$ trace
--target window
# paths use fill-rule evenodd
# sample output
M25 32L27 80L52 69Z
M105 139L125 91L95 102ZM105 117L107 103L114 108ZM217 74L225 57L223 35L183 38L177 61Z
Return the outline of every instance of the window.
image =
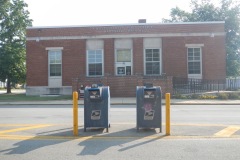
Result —
M131 62L131 50L129 49L119 49L115 52L117 52L117 62Z
M188 74L201 74L201 48L188 48Z
M62 55L61 51L54 50L50 50L49 53L49 73L50 77L57 76L62 76Z
M102 76L103 74L103 50L88 50L87 53L87 72L88 76Z
M131 70L132 66L132 53L131 49L116 49L116 75L131 75L132 69Z
M145 74L148 75L159 75L161 72L160 59L161 61L160 49L145 49Z

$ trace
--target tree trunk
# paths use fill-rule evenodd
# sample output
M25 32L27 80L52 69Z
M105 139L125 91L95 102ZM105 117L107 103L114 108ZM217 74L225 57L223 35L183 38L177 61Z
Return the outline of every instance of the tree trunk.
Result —
M11 93L11 83L9 79L7 79L7 94Z

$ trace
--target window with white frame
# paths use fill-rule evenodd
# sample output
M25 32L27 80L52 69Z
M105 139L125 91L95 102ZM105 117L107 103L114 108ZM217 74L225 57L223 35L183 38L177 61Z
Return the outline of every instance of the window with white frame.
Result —
M62 76L62 54L61 50L50 50L48 51L49 63L49 76L52 77L58 77Z
M148 75L160 75L161 71L161 56L160 49L145 49L145 74Z
M132 50L130 49L116 49L116 57L115 55L116 63L116 75L131 75L132 73Z
M202 69L201 64L201 48L197 47L199 48L188 48L188 74L191 75L198 75L202 74L201 67Z
M90 76L102 76L103 74L103 50L88 50L87 53L87 75Z

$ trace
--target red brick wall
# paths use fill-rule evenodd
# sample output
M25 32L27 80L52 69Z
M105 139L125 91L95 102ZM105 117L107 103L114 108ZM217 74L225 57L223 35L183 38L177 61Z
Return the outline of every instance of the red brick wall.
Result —
M185 41L184 37L165 37L163 38L162 39L162 49L163 67L163 73L165 73L170 76L174 76L187 77L187 49L185 46Z
M81 75L86 75L86 41L84 40L64 40L61 46L65 48L63 49L62 54L62 78L63 86L71 86L72 82L72 78L77 77L78 77Z
M143 53L144 55L143 50L143 38L133 38L133 74L136 75L143 75L144 73L144 68Z
M63 47L62 54L62 82L63 86L72 86L72 78L86 78L86 42L87 37L97 35L110 35L108 34L119 36L122 34L160 34L170 33L168 34L179 33L199 33L224 32L224 23L216 24L212 24L178 24L151 25L121 26L78 27L68 28L45 28L27 29L27 38L36 37L49 37L54 36L61 37L63 40L41 40L37 42L34 40L27 40L27 86L48 86L48 55L46 47ZM203 68L203 78L208 79L224 79L226 76L226 64L225 59L226 55L225 47L224 36L216 36L212 37L208 36L189 36L185 37L162 37L162 72L167 74L167 76L174 76L187 77L187 48L184 44L205 44L202 48ZM104 38L104 70L105 76L110 76L103 82L111 87L111 94L114 96L118 95L123 96L129 95L133 96L137 85L143 85L144 79L136 79L135 75L144 75L143 42L143 37L136 38L132 38L133 42L133 76L127 76L123 77L119 76L114 77L115 74L114 69L115 62L114 57L114 38ZM168 90L172 92L170 79L167 81L154 81L155 84L161 86L163 90ZM82 39L74 39L68 40L60 36L82 36ZM86 84L90 84L97 79L95 78L87 78ZM127 92L125 91L130 88L132 89Z
M104 71L105 75L114 75L114 61L115 63L114 54L114 39L112 38L108 39L104 39Z
M146 83L151 83L155 86L160 86L162 91L162 94L169 93L173 93L172 77L152 77L152 78L141 76L118 76L120 77L114 76L104 76L106 77L98 78L92 78L82 77L73 81L73 91L77 91L80 87L80 85L89 86L92 84L103 84L107 86L110 86L110 91L111 97L135 97L136 95L136 86L143 86L145 82Z
M80 73L85 74L86 70L86 64L85 58L86 60L86 55L85 40L57 40L53 41L38 41L40 42L32 41L27 41L27 85L30 86L48 86L48 52L45 47L63 47L62 54L62 70L63 86L67 86L71 85L72 81L72 77L77 77Z
M47 43L44 41L42 41L38 43L35 42L37 41L27 41L27 54L26 58L27 76L27 85L30 86L47 86L48 84L48 55L46 50L44 46Z
M224 38L223 36L219 36L211 37L205 36L207 37L166 37L162 38L163 60L163 73L167 73L167 75L172 76L183 77L187 77L187 48L184 44L204 44L202 48L202 71L203 79L225 79L226 75L226 60L225 62L226 55Z
M226 58L225 41L223 37L222 37L214 36L216 37L208 38L204 44L203 51L203 78L206 79L220 80L225 79L226 75Z
M167 73L168 76L172 76L187 77L187 48L184 44L205 44L202 48L203 70L203 78L208 79L223 79L226 75L226 64L225 60L226 54L224 46L224 38L215 36L217 37L162 37L162 59L163 73ZM46 47L63 47L62 56L62 65L63 86L69 86L72 82L72 78L86 75L86 40L57 40L53 41L27 41L27 86L48 86L48 56ZM143 75L144 68L143 53L143 38L133 38L133 67L134 75ZM104 71L106 75L114 75L114 39L104 39Z

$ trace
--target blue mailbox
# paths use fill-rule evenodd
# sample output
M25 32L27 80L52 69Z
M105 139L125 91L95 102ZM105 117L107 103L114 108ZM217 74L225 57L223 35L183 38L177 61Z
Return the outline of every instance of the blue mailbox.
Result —
M110 102L110 95L109 86L105 86L95 85L95 84L90 87L86 87L84 93L84 130L85 132L87 128L106 128L108 133L108 130L110 126L109 116Z
M136 91L137 109L137 130L139 130L139 128L160 128L160 132L162 132L162 116L161 97L161 90L160 86L152 86L146 85L148 86L137 86Z

